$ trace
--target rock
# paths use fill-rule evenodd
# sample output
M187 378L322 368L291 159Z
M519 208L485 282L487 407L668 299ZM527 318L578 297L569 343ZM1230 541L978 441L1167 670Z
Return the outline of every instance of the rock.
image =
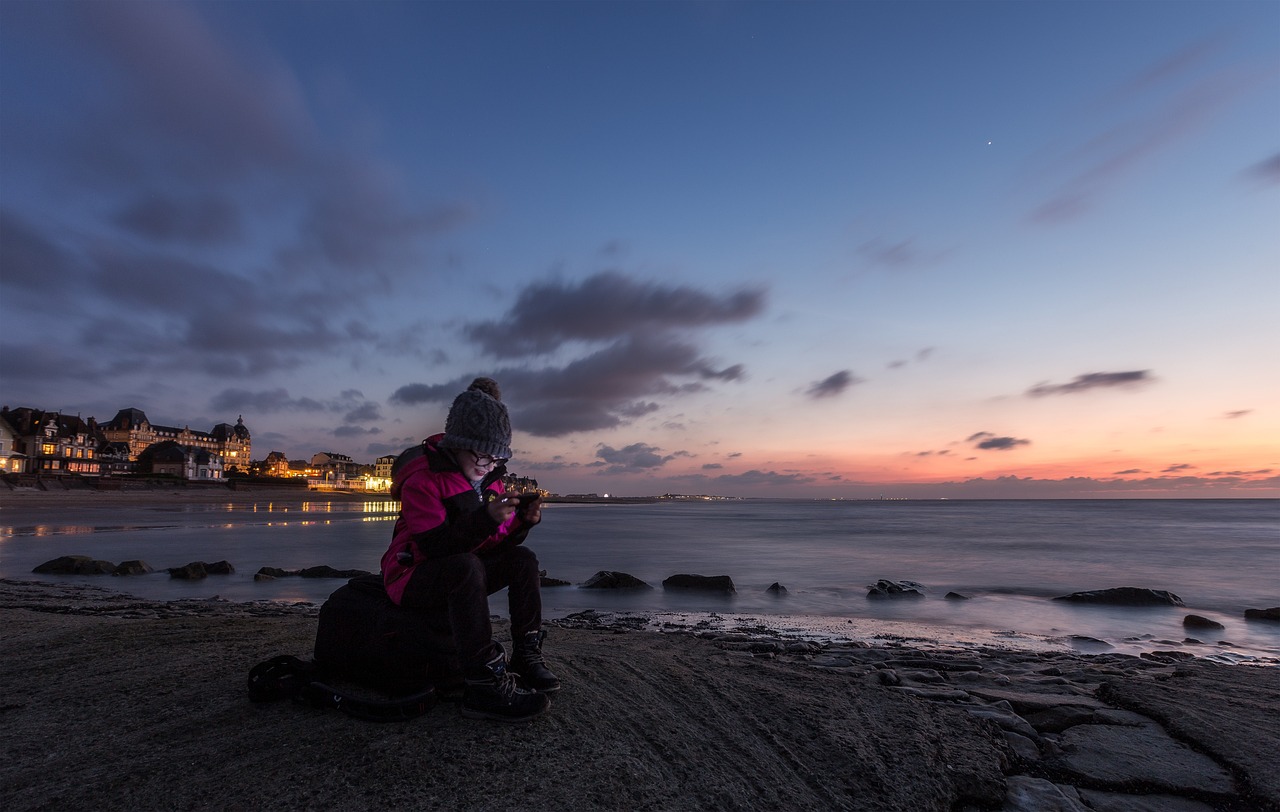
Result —
M140 560L131 560L123 562L116 566L112 573L114 575L119 575L123 576L128 575L146 574L154 572L154 569L144 561Z
M945 599L954 600L969 600L970 597L953 591L949 591L944 597Z
M600 571L581 584L579 588L592 589L652 589L651 585L626 573L611 571Z
M978 705L966 706L965 710L975 717L989 719L996 723L1002 730L1017 734L1032 741L1039 738L1037 731L1023 718L1015 713L1007 704L1002 702L997 705Z
M1280 607L1274 607L1265 609L1247 609L1244 614L1244 618L1252 620L1263 620L1280 621Z
M77 575L110 574L116 569L115 565L107 561L95 560L90 557L81 555L71 555L56 558L39 565L32 570L33 573L42 574L73 574Z
M181 567L171 568L168 569L169 574L172 579L193 580L198 580L207 577L207 571L204 562L192 562Z
M228 575L235 572L234 568L227 560L223 560L210 564L206 563L205 567L208 574Z
M1079 799L1073 788L1061 788L1057 785L1044 779L1015 775L1008 778L1006 782L1006 794L1002 812L1091 812Z
M868 598L901 598L905 597L916 598L924 597L923 591L924 587L917 583L909 581L896 582L880 578L874 585L869 586Z
M366 576L372 574L366 571L356 569L338 570L326 565L319 565L300 570L297 574L304 578L339 578L348 579L361 576Z
M568 581L547 576L544 574L540 576L540 587L554 587L569 586L572 584Z
M1225 796L1234 793L1234 783L1229 773L1210 758L1173 739L1160 726L1126 727L1103 725L1079 725L1064 732L1059 742L1063 752L1046 760L1045 767L1078 777L1094 787L1118 790L1135 787L1176 794L1201 793Z
M276 580L276 576L259 571L259 572L255 574L253 578L255 582L272 581Z
M1039 750L1034 741L1026 736L1006 730L1002 731L1005 739L1016 756L1024 762L1035 762L1040 760Z
M298 575L299 571L293 571L285 570L280 568L263 566L258 572L256 576L263 576L271 578L278 578Z
M1225 629L1224 625L1203 616L1190 614L1184 617L1183 622L1184 627L1193 628L1216 629Z
M1068 595L1055 597L1054 600L1083 603L1138 606L1164 605L1183 606L1182 600L1176 595L1168 591L1131 587L1114 588L1073 593Z
M1033 692L1015 689L983 687L974 686L967 689L973 696L992 702L1006 701L1017 714L1025 716L1063 706L1072 706L1093 709L1101 709L1104 703L1093 697L1070 693L1050 692Z
M1079 788L1077 792L1092 812L1213 812L1214 808L1202 802L1167 794L1147 795L1138 795L1108 792Z
M662 583L664 590L680 590L723 593L727 594L736 592L734 585L730 577L726 575L716 576L707 576L688 574L677 574L666 578Z
M1026 720L1038 733L1060 733L1076 725L1093 723L1096 715L1095 709L1080 706L1066 705L1061 705L1056 707L1026 714Z
M766 589L766 592L779 596L787 594L788 590L778 582L775 582Z

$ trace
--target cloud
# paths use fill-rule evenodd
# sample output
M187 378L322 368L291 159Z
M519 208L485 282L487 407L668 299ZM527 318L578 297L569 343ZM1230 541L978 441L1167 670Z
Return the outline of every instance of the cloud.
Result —
M1073 394L1103 388L1133 387L1149 383L1154 380L1150 370L1140 370L1136 371L1087 373L1076 377L1073 381L1063 384L1053 384L1043 383L1033 386L1025 394L1030 397L1040 397L1056 395Z
M30 43L27 71L64 71L92 77L93 92L55 106L12 103L0 123L6 143L6 211L0 211L0 260L6 304L15 302L31 343L60 341L71 323L78 331L70 336L122 370L259 377L362 351L416 352L408 343L383 342L377 315L419 283L427 243L470 217L470 204L458 201L409 202L398 168L386 165L363 143L317 126L299 78L273 53L232 45L189 3L103 2L51 6L5 17L11 35ZM22 182L52 190L63 204L41 210ZM60 291L57 302L31 294L37 282ZM69 368L51 367L45 378L71 379ZM35 375L5 381L15 386L38 384ZM59 323L33 318L56 307ZM357 118L359 113L336 109L335 121Z
M1117 476L1122 476L1140 474L1145 473L1145 471L1141 469L1125 469L1127 470L1118 471L1113 474Z
M806 391L806 395L814 399L820 399L835 396L841 394L850 387L864 381L857 377L849 370L841 370L820 381L814 382Z
M673 455L662 455L659 448L642 443L634 443L619 450L607 445L597 450L596 456L610 466L603 472L609 474L639 471L648 471L659 468L676 457Z
M1196 466L1189 464L1174 464L1162 469L1161 473L1179 473L1185 471L1194 469Z
M498 319L473 323L464 328L467 336L496 358L515 358L552 352L568 342L609 342L623 336L639 337L674 331L683 331L749 320L764 311L765 293L760 289L745 290L720 297L685 286L666 286L636 281L616 272L600 272L575 285L559 282L538 282L526 286L508 312Z
M355 437L367 435L377 435L381 433L381 429L377 427L367 428L346 424L338 427L333 430L333 435L337 437Z
M710 480L718 485L747 487L752 486L771 486L782 487L807 484L816 481L815 477L809 475L797 473L782 473L775 471L764 471L757 469L752 469L739 474L726 474L714 477Z
M1227 412L1223 416L1227 419L1238 419L1246 416L1252 414L1253 410L1249 409L1244 410L1236 410Z
M966 442L974 443L976 448L983 450L1010 450L1023 445L1029 445L1032 441L1006 436L997 436L990 432L979 432L967 437Z
M322 401L307 397L293 399L285 388L278 388L256 391L238 388L227 388L211 398L211 406L215 411L226 412L269 414L287 412L319 413L323 412L332 413L347 412L343 419L345 423L366 422L382 419L378 403L365 400L363 393L353 389L345 390L335 397Z
M1267 185L1280 185L1280 153L1276 153L1270 157L1249 167L1244 175L1249 179Z
M856 251L870 266L897 271L928 267L937 263L947 255L944 251L921 249L913 238L894 240L877 237L861 243Z
M1087 114L1075 114L1075 121L1092 122L1091 131L1079 134L1076 141L1059 148L1056 154L1044 160L1040 168L1043 181L1052 188L1032 212L1030 220L1043 224L1057 224L1074 220L1093 209L1110 190L1164 150L1204 129L1216 114L1243 94L1250 82L1231 69L1208 67L1206 58L1216 50L1216 41L1207 38L1163 59L1124 84L1089 118Z

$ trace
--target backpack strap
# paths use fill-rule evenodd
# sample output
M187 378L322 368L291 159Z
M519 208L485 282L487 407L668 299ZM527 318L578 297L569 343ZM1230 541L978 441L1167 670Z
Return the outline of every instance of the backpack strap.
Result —
M296 702L318 708L336 708L352 717L374 722L402 722L424 715L435 705L437 698L433 687L412 695L386 700L368 699L345 693L321 681L323 671L315 662L302 660L290 655L281 655L260 663L251 669L248 678L248 695L252 702L269 702L289 698Z

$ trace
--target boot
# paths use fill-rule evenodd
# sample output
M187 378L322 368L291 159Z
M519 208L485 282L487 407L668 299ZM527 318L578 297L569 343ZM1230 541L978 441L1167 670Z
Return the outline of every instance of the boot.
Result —
M461 712L464 717L475 719L488 719L506 722L522 722L530 720L546 711L551 706L550 697L519 687L515 677L506 667L506 655L500 644L494 642L498 652L484 666L468 670L465 681Z
M527 633L513 643L514 653L508 668L519 675L524 685L542 694L548 694L560 690L561 684L557 677L546 667L541 649L542 641L546 635L546 631L532 631Z

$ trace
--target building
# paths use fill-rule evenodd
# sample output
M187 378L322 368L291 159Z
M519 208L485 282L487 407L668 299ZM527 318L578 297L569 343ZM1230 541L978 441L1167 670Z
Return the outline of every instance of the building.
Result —
M99 430L91 417L88 422L78 417L24 407L11 410L6 407L0 411L0 421L6 424L13 435L13 445L7 460L12 467L15 458L20 459L21 471L8 471L53 476L72 474L100 476L100 465L96 457L96 451L102 440Z
M144 450L158 443L170 441L182 446L203 449L214 453L224 461L227 470L248 470L251 457L251 437L241 415L234 426L224 423L216 425L211 432L192 431L188 426L181 429L151 423L142 410L134 408L121 409L112 420L100 427L106 441L128 443L132 460L137 460Z
M186 480L203 481L221 481L223 477L223 461L220 456L203 448L182 445L167 439L143 451L142 457L150 461L151 473L155 474L175 476Z
M288 459L282 452L272 451L266 456L262 467L264 475L269 476L286 478L290 476L290 464Z
M20 452L17 447L18 435L4 415L0 413L0 473L22 473L25 469L25 455Z
M393 466L397 457L396 455L387 455L376 458L374 476L379 479L383 479L390 480Z

